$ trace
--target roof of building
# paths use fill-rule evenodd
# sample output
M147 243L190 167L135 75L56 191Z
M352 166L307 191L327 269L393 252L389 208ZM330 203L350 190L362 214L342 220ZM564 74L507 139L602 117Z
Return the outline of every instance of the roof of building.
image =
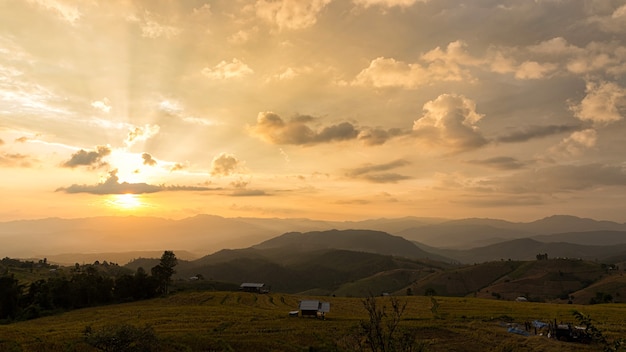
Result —
M320 306L320 302L317 300L304 300L299 302L299 309L302 310L318 310Z
M242 287L243 289L243 287L260 288L264 287L266 285L263 283L243 283L239 286Z

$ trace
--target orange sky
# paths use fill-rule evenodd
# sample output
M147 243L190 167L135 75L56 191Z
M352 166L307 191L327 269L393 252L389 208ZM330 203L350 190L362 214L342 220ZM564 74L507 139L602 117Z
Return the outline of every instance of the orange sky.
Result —
M147 215L178 219L203 213L232 217L301 217L334 220L411 216L446 217L488 217L524 222L558 213L626 222L626 1L568 0L517 1L337 0L95 1L26 0L0 3L0 221L52 217L72 218L105 215Z

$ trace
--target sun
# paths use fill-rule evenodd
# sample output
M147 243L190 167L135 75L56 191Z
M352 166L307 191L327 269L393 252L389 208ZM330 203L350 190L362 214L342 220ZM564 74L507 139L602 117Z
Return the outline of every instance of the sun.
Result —
M135 194L128 193L124 194L113 195L108 201L109 205L118 209L125 210L134 210L139 208L143 206L143 204L139 196Z

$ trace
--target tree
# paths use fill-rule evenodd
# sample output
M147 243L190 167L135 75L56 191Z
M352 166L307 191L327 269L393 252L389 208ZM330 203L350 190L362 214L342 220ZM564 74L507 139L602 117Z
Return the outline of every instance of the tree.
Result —
M6 276L0 277L0 319L13 318L16 316L19 310L19 301L22 294L22 288L19 284L18 280L12 275L10 276Z
M159 264L151 269L152 276L156 279L159 285L158 291L163 294L167 294L169 291L169 287L171 283L171 279L172 275L176 272L174 268L178 263L177 259L173 251L169 251L165 250L160 260Z
M411 352L416 352L425 350L425 345L417 341L417 331L408 329L400 329L399 324L407 306L407 302L401 303L396 297L390 297L389 302L392 305L390 311L386 305L379 306L376 297L370 295L362 301L363 304L368 314L369 320L360 322L360 334L364 338L366 346L373 352L398 352L402 351ZM358 350L366 350L358 343Z

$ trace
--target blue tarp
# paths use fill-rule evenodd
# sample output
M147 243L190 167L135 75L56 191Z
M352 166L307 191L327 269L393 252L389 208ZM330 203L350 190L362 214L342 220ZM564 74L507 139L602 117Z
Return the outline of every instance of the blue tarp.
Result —
M529 336L529 333L526 331L518 328L512 327L511 327L506 330L510 333L513 333L525 336Z

